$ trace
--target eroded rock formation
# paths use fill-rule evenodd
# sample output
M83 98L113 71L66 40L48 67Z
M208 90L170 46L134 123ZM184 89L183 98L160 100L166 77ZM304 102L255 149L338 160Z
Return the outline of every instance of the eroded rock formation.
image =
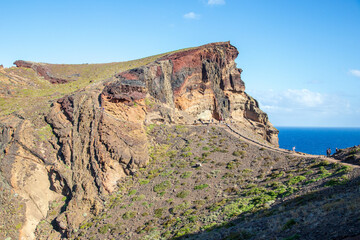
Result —
M29 68L30 68L34 70L37 74L50 82L50 83L55 84L61 84L69 82L69 80L61 78L55 77L51 72L49 68L44 64L36 63L27 61L19 60L18 60L13 63L18 67Z
M60 196L67 196L66 206L52 223L55 229L60 235L69 236L90 213L98 213L103 207L102 196L115 191L118 179L133 173L140 167L145 167L148 162L148 141L146 131L146 125L154 123L177 124L191 124L203 122L225 121L245 130L274 145L278 145L277 131L270 123L266 114L260 110L257 101L245 93L245 85L241 78L241 69L237 68L234 61L238 54L237 49L228 42L221 42L207 45L166 55L144 66L118 73L114 77L89 86L70 95L61 98L53 102L50 110L45 119L51 127L50 136L45 140L40 138L34 131L29 121L13 116L14 121L2 121L1 172L15 191L19 192L26 205L25 217L27 222L22 230L22 235L31 240L36 225L47 213L49 203ZM45 65L22 61L16 61L15 65L32 69L52 83L66 83L65 79L54 77ZM35 190L37 180L44 182Z
M103 104L121 102L131 105L138 101L145 99L147 95L157 100L171 110L165 115L159 111L156 119L164 122L177 123L181 122L189 124L199 120L205 121L216 120L230 121L235 123L240 122L247 125L268 142L278 145L277 131L268 120L267 114L261 111L257 102L245 93L245 85L241 78L241 69L237 68L234 61L238 54L237 49L228 42L214 43L164 56L156 61L142 67L117 74L117 80L108 84L102 93ZM146 118L150 123L155 110Z

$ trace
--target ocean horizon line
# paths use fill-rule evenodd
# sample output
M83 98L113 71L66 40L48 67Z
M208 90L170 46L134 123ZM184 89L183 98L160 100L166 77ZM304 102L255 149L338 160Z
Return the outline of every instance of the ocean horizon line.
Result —
M356 129L360 129L360 126L284 126L274 125L275 128L337 128Z

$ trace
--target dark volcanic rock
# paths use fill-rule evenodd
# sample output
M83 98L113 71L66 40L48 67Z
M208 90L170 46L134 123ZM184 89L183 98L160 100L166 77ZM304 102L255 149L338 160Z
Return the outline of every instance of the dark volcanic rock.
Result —
M50 69L44 64L36 63L27 61L19 60L18 60L13 63L18 67L29 68L30 68L34 70L37 74L43 77L51 83L54 84L61 84L69 82L69 80L60 78L58 78L52 75Z
M340 149L335 153L331 156L333 157L344 162L353 164L360 165L360 145L356 146L344 149Z
M144 99L147 93L145 83L137 78L131 79L134 76L131 71L120 74L116 77L122 79L122 80L110 84L105 87L103 91L103 95L111 102L117 102L130 103L136 100Z
M72 122L73 122L73 118L74 104L73 102L74 100L72 96L65 96L65 97L58 99L57 102L58 103L61 105L61 109L64 113L67 118Z

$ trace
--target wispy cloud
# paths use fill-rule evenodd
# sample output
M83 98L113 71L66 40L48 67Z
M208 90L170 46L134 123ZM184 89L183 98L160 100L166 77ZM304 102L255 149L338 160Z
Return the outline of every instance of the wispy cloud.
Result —
M186 19L199 19L200 17L200 15L193 12L190 12L185 14L182 16Z
M314 91L307 89L297 89L275 90L255 90L253 91L248 91L254 98L258 100L261 109L267 113L271 122L276 126L357 126L360 124L354 119L359 119L360 115L360 108L357 108L357 105L352 103L348 96L339 94L333 94Z
M251 93L256 99L258 99L262 109L266 111L273 112L296 112L300 114L304 111L311 112L333 112L342 112L347 111L350 107L348 100L343 98L340 96L321 93L312 91L308 89L288 89L284 91L277 91L271 90L263 91L259 92L255 91Z
M286 99L291 100L292 102L305 107L315 107L320 106L324 101L325 96L320 93L314 92L313 92L307 89L288 89L283 93L283 97Z
M353 69L349 71L349 73L356 77L360 77L360 70Z
M207 4L210 5L224 5L225 4L225 0L208 0Z

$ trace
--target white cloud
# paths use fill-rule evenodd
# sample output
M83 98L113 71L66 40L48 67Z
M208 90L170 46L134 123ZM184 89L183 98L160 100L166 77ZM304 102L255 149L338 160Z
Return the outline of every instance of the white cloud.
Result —
M349 71L349 73L356 77L360 77L360 70L353 69Z
M224 5L225 4L225 0L208 0L207 4L210 5Z
M329 112L329 113L350 111L350 104L348 100L343 98L343 97L331 94L327 94L316 92L306 89L288 89L284 91L275 91L270 89L263 91L255 91L251 92L251 95L260 102L260 107L267 112L297 112L299 115L302 112L315 112L322 113Z
M352 104L352 100L345 95L334 94L318 92L307 89L288 89L281 91L269 89L267 90L259 90L249 91L250 95L259 101L260 108L269 115L269 120L275 125L282 126L352 126L358 126L358 122L356 122L360 113L359 109L353 108L357 104Z
M184 14L183 18L184 17L186 19L199 19L200 17L200 15L193 12L191 12Z
M315 92L311 92L310 90L306 89L296 90L298 89L289 89L284 92L284 97L288 100L301 106L301 105L305 107L316 107L321 105L324 101L324 97L322 94Z

